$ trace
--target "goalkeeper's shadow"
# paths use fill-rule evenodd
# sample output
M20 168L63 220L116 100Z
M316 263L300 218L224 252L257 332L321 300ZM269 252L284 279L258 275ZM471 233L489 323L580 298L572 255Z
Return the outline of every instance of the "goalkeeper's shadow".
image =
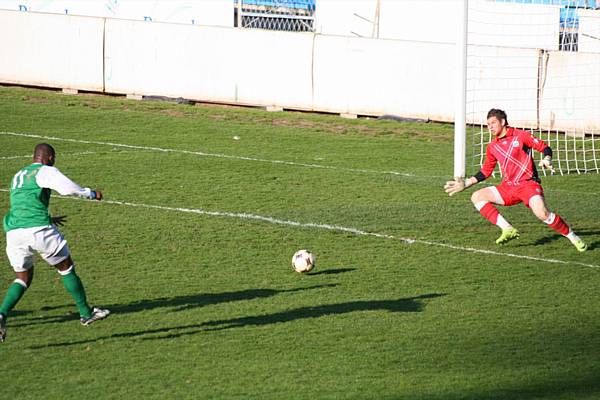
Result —
M594 231L578 230L577 232L584 241L588 243L588 251L598 248L600 248L600 240L590 241L587 239L591 236L595 236L600 235L600 231ZM554 242L565 238L559 234L552 234L538 239L534 243L534 245L542 245Z
M534 243L534 245L539 246L537 245L542 245L554 242L559 240L564 237L563 236L559 234L553 234L537 239Z

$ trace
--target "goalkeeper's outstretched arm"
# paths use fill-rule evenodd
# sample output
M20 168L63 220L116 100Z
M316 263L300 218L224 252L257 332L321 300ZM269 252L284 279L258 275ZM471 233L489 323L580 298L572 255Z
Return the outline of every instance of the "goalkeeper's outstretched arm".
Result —
M553 153L551 148L547 145L543 150L542 152L544 157L540 160L539 164L538 164L540 168L549 170L554 173L554 169L552 163L552 157Z
M451 196L464 190L469 187L474 185L481 181L485 180L488 177L481 171L473 176L466 179L460 178L456 178L451 181L447 181L444 187L445 192Z

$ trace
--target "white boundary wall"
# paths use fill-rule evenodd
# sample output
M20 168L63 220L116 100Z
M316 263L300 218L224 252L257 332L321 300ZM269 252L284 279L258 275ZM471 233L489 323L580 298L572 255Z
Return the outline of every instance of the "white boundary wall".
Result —
M317 33L342 36L425 41L454 44L456 39L457 24L460 20L461 0L317 0L315 27ZM511 47L542 48L548 50L557 50L559 42L559 16L561 7L541 4L498 3L481 0L469 0L469 44ZM497 31L498 25L508 27Z
M22 11L42 13L49 13L124 19L202 25L226 26L233 27L233 13L234 5L233 0L0 0L0 9L15 11Z
M383 40L319 35L315 39L314 62L314 101L312 107L317 110L355 114L377 115L392 114L408 117L447 121L452 121L454 117L453 95L454 91L454 80L449 78L455 75L455 65L447 60L453 60L454 46L440 43Z
M254 105L275 105L283 108L369 115L393 114L406 117L453 121L456 67L455 46L451 43L423 42L253 30L46 14L0 11L0 82L97 91L112 93L182 97L194 100ZM568 99L571 111L581 113L587 128L600 130L600 107L589 103L589 98L600 98L600 82L582 86L564 77L563 65L570 62L569 76L600 77L600 54L557 53L551 50L540 112L541 122L560 130L567 121L560 116L558 99ZM504 68L493 84L478 94L484 104L510 110L511 122L536 120L536 94L539 51L490 46L477 48L490 54L477 67L481 81L497 72L485 65L486 61L502 55ZM576 56L585 58L582 71L576 70L581 64L573 62ZM584 102L577 90L585 91L588 101Z
M0 11L0 82L97 91L103 91L103 19L82 17Z
M553 52L549 54L547 69L547 78L544 84L540 107L540 113L541 125L545 128L563 130L567 127L582 132L600 131L600 54L560 52Z
M579 10L579 17L580 15L578 44L580 52L587 52L600 53L600 10Z
M159 95L209 101L259 105L277 105L293 108L311 108L311 66L313 35L310 34L164 24L108 19L106 25L106 91L113 93Z

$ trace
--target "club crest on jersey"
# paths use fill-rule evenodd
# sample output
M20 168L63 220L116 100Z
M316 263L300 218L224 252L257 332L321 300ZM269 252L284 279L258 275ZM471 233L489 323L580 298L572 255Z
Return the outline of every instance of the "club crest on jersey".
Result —
M520 145L518 141L514 141L512 144L512 146L516 148L520 146Z

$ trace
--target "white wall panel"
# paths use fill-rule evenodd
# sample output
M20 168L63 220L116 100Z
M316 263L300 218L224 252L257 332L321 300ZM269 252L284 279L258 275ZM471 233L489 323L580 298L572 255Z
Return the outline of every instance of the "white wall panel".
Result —
M233 26L233 15L234 5L232 0L106 0L0 0L0 9L62 14L136 20L151 20L155 22L163 22L204 25Z
M578 50L581 52L594 53L600 53L600 10L578 10L579 18Z
M368 39L333 36L317 36L315 47L314 70L314 108L328 111L379 115L388 113L417 118L428 118L438 120L453 120L453 115L454 71L453 56L454 46L445 44Z
M103 19L45 14L22 13L14 11L1 11L0 16L0 82L99 91L103 91L103 66L102 59Z
M317 0L315 32L330 35L418 41L429 41L443 43L456 43L458 25L462 5L460 0ZM494 2L482 0L469 0L469 44L515 47L542 48L552 50L557 49L559 42L559 19L560 7L549 5ZM381 4L377 15L377 4ZM379 24L375 23L379 14Z
M564 130L569 129L600 132L600 54L591 54L564 52L552 52L549 56L547 68L547 76L543 90L540 106L541 125L546 128Z
M106 88L107 92L185 97L190 99L266 105L275 105L303 108L311 105L311 81L312 34L307 34L178 25L118 20L106 20Z

